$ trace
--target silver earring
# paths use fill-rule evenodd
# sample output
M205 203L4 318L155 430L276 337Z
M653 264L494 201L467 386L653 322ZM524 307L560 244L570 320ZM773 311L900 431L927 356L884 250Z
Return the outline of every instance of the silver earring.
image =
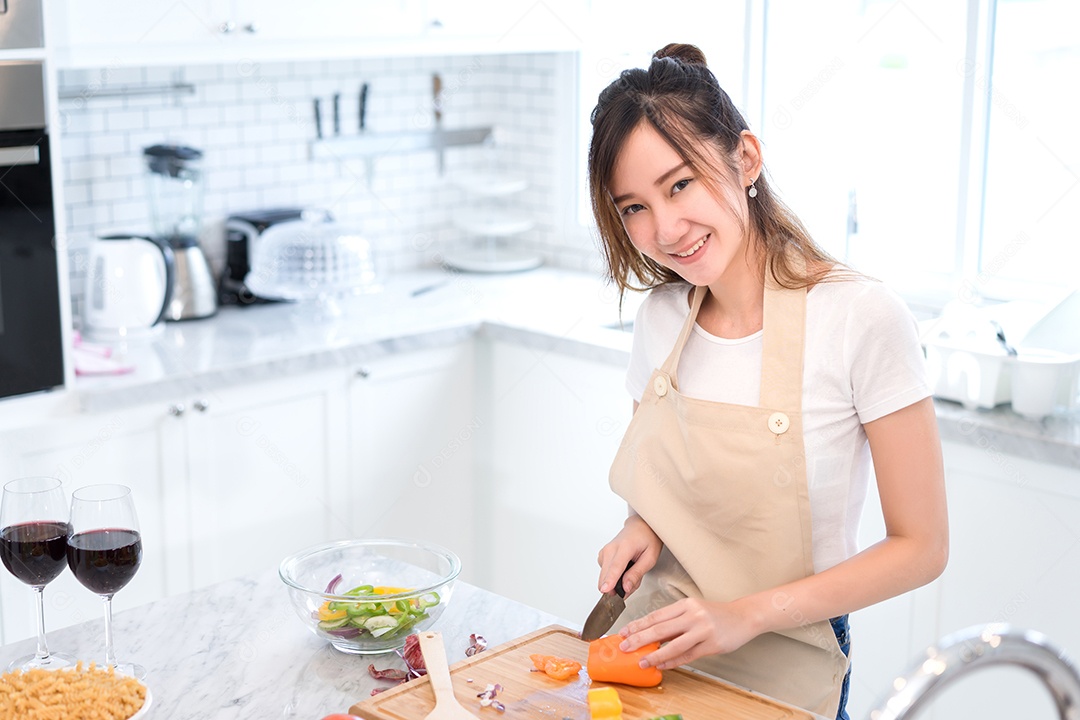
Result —
M755 198L758 193L757 189L755 185L756 179L751 181L751 184L748 190L748 196L751 198Z

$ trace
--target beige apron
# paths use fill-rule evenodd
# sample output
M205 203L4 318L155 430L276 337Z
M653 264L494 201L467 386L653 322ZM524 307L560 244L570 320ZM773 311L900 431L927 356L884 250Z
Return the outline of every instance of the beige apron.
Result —
M677 366L708 288L695 287L691 311L671 353L661 368L654 371L612 466L609 483L665 542L659 561L628 600L628 606L616 627L687 596L727 602L813 574L810 506L806 474L801 409L806 291L777 288L766 272L760 408L684 397L678 390ZM848 663L827 620L775 633L765 633L733 653L703 657L691 665L708 673L830 718L835 717ZM777 592L772 603L798 619L802 613L793 599Z

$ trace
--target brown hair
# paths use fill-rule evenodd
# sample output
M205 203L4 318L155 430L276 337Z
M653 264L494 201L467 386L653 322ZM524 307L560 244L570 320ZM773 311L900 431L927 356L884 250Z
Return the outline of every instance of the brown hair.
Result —
M591 202L608 268L608 274L621 291L640 290L683 280L677 273L636 251L627 235L608 188L618 156L629 134L643 122L648 122L682 158L718 199L723 194L719 182L726 174L739 175L736 159L747 123L709 69L702 52L694 45L670 44L655 53L648 69L628 69L601 92L591 118L593 133L588 159ZM750 240L758 243L775 281L783 287L802 288L821 281L838 263L818 246L795 214L773 193L763 171L756 181L757 195L749 202ZM725 160L726 169L717 167L713 157L702 149L702 143L711 144ZM805 270L793 263L789 252L804 257ZM632 285L631 276L641 285Z

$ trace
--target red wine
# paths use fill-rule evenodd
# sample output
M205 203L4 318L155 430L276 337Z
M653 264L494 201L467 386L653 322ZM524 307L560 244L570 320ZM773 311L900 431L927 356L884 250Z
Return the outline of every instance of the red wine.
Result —
M124 587L134 576L141 562L142 554L141 536L138 532L126 529L104 529L78 533L68 538L67 551L68 564L76 577L85 587L96 593L105 595L114 593Z
M12 574L21 581L32 586L40 586L49 583L61 573L65 565L65 551L68 537L71 529L69 524L64 522L44 521L12 525L0 531L0 557L3 563Z

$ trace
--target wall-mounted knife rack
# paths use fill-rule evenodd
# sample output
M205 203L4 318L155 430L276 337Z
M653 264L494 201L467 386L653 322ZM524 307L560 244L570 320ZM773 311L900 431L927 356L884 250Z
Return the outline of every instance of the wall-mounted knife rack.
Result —
M311 141L310 146L311 159L324 159L394 155L428 150L441 151L451 147L481 145L492 141L493 128L488 126L456 129L440 129L421 131L410 131L363 133L351 136L337 136Z

